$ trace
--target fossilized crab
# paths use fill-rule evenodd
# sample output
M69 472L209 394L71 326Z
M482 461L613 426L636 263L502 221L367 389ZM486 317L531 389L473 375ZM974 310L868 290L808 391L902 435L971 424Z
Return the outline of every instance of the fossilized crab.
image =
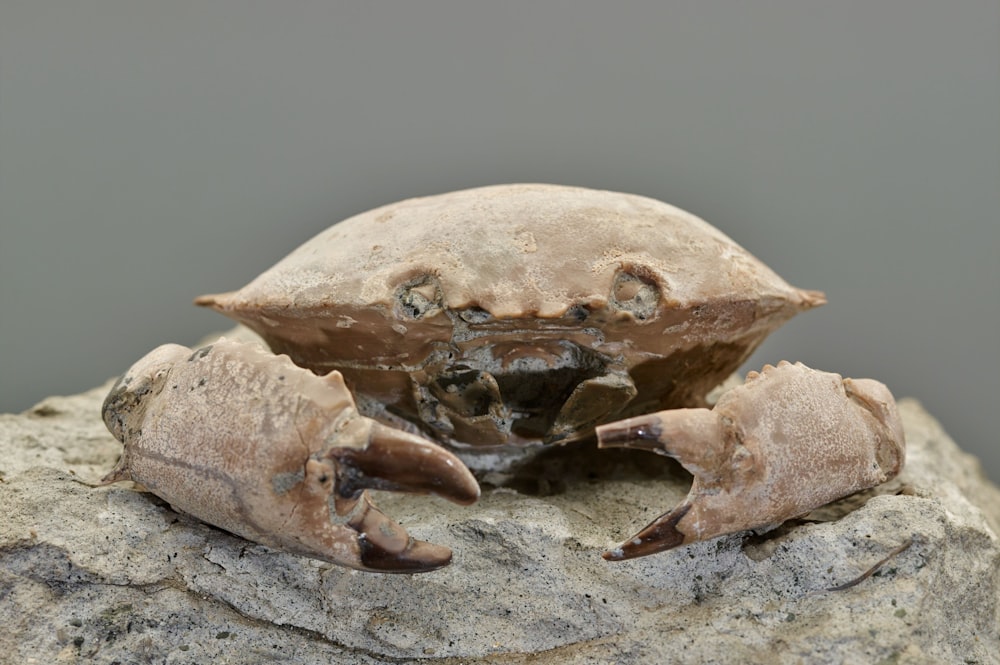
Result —
M552 185L509 185L468 190L396 203L345 220L312 239L241 290L196 300L251 327L277 352L320 375L337 370L358 399L358 411L378 421L404 427L461 450L513 448L585 439L602 423L667 410L683 410L601 430L604 445L660 446L696 474L689 501L607 556L624 558L785 519L894 475L902 459L902 433L889 391L876 382L848 384L805 368L773 370L785 379L750 379L742 392L707 413L705 395L739 366L769 333L796 313L825 302L821 292L797 290L709 224L672 206L639 196ZM297 460L305 484L309 477L307 458L334 464L337 478L352 478L352 459L374 460L380 448L349 458L330 452L342 445L323 437ZM449 453L415 436L389 453L407 461L420 449L441 462ZM118 397L104 406L108 425L127 420L132 388L120 384ZM808 421L804 443L779 425L760 423L763 412L770 418ZM342 515L347 497L368 507L356 484L328 489ZM792 479L816 463L828 466L815 492ZM264 467L285 463L286 449L253 453ZM239 405L255 392L232 388L216 406ZM440 493L469 499L467 481L449 477L453 487ZM243 507L218 525L241 533ZM385 488L406 463L383 463ZM427 485L410 477L397 488L427 491ZM255 527L251 538L289 547ZM291 398L265 406L278 411L303 402ZM337 561L366 568L356 551ZM269 470L252 481L267 492ZM317 422L339 418L317 407ZM117 431L128 456L129 432ZM368 441L350 443L351 450L368 450ZM364 537L369 524L348 524ZM183 508L197 516L199 498ZM219 372L235 371L224 362Z

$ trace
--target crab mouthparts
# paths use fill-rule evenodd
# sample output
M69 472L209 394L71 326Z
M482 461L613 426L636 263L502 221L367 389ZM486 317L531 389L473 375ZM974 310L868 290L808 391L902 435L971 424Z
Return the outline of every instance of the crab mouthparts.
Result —
M610 358L570 341L535 339L530 345L497 340L470 351L457 362L433 368L431 381L418 391L418 409L421 419L441 438L479 446L540 440L546 443L563 442L589 435L594 425L621 410L638 392L627 372Z

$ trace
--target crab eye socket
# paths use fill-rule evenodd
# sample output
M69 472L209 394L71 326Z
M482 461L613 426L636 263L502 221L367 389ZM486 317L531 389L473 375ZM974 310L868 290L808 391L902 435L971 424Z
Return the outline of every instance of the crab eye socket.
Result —
M615 309L631 313L634 318L641 321L651 318L655 314L660 297L660 289L654 281L624 270L616 274L611 293L611 304Z
M442 310L443 295L439 281L432 275L423 275L407 281L398 287L395 295L397 315L405 319L419 320L429 316L433 316Z
M569 318L581 323L585 321L591 313L589 308L585 305L574 305L567 310L566 315Z

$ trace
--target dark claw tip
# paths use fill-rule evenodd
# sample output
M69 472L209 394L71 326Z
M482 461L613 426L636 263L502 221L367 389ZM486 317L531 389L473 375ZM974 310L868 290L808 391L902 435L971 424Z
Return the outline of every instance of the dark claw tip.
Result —
M657 443L662 435L659 418L654 414L636 417L599 426L596 429L599 447L603 448L614 447L647 447L650 442Z
M380 424L373 427L371 440L365 448L333 447L327 452L328 456L337 460L339 468L338 489L342 496L350 496L364 489L407 492L421 494L433 494L462 505L474 503L479 497L480 491L477 481L460 459L440 446L413 435Z
M361 549L361 561L367 570L388 573L410 573L429 572L446 566L451 562L452 554L450 548L419 540L411 539L404 550L397 552L390 551L363 537L360 541Z
M685 535L677 529L677 525L690 510L691 504L685 503L674 510L656 519L632 538L616 547L605 552L601 556L608 561L618 561L650 555L674 548L684 543Z

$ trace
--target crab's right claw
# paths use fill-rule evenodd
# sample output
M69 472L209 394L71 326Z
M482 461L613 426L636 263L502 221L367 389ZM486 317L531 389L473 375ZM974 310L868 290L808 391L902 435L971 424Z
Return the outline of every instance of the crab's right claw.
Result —
M364 489L371 489L421 494L433 494L462 505L474 503L479 497L480 489L476 479L460 459L440 446L415 435L377 423L372 423L365 447L331 447L326 455L337 462L337 493L340 498L351 498Z
M429 572L447 565L451 562L453 552L447 547L412 538L405 529L378 509L371 501L366 491L359 498L347 524L357 532L358 554L359 567L366 571L401 573Z
M332 519L330 498L335 472L331 462L312 459L306 464L303 480L280 496L282 522L276 524L270 523L252 533L253 539L270 546L364 571L398 573L411 573L432 571L448 564L452 554L448 548L414 539L398 524L384 514L372 503L368 493L363 491L348 500L337 499L335 503L340 519Z
M371 423L367 444L364 448L333 447L325 455L327 464L333 463L336 470L335 505L337 513L347 517L346 526L355 532L357 567L369 571L410 573L431 571L446 565L451 561L451 551L446 547L414 539L397 523L379 510L372 502L366 490L371 489L436 495L462 505L474 503L481 493L478 484L469 470L456 456L437 445L414 435L376 423Z

